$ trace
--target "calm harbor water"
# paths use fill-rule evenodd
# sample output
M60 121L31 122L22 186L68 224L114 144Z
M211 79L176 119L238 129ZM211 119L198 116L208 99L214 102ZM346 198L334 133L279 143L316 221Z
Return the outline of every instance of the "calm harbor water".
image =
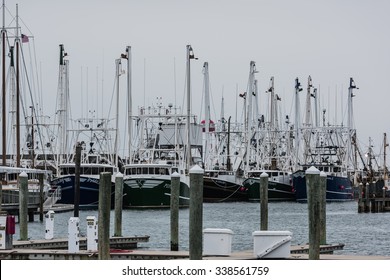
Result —
M379 255L390 256L390 213L357 213L357 201L327 204L327 244L341 243L345 244L344 250L335 252L335 254L356 255ZM260 229L260 203L236 202L238 203L205 203L203 209L203 228L223 228L230 229L234 232L232 246L232 251L249 250L253 248L252 232ZM138 244L143 248L167 250L170 248L170 209L148 209L140 210L128 209L123 211L123 221L122 232L123 236L150 236L149 242ZM308 244L308 218L307 205L293 202L269 203L269 230L280 231L292 231L292 245ZM180 210L179 217L179 246L181 250L188 250L189 208ZM54 214L54 238L60 238L67 237L67 223L74 211ZM45 233L45 222L40 222L37 215L35 221L28 224L29 239L44 239ZM86 236L86 216L93 216L98 217L98 210L82 210L80 214L80 236ZM111 211L111 235L113 235L113 229L114 211ZM19 239L19 228L17 223L14 240Z

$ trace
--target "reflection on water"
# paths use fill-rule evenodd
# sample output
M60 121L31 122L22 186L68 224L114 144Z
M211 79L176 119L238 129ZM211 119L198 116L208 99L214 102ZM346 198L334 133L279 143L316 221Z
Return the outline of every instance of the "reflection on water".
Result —
M341 243L345 244L344 250L334 252L339 254L374 255L390 255L390 213L357 213L357 202L332 203L327 203L327 244ZM232 244L232 251L249 250L253 248L252 232L260 229L260 203L254 203L238 202L236 203L205 203L203 210L203 228L223 228L230 229L234 232ZM147 243L140 243L139 246L145 248L170 250L170 209L156 209L138 210L128 209L123 211L122 236L142 236L149 235L151 240ZM308 222L307 205L293 202L269 203L269 230L278 231L292 231L292 245L304 244L308 242ZM183 250L188 250L189 208L180 210L179 217L179 247ZM56 213L54 217L54 238L67 237L67 222L74 213L72 212ZM45 223L39 222L37 215L35 221L28 224L29 239L44 239ZM80 212L80 234L86 236L86 216L98 216L98 210L89 210ZM114 231L114 211L111 211L111 235ZM14 240L19 239L19 228L17 224Z

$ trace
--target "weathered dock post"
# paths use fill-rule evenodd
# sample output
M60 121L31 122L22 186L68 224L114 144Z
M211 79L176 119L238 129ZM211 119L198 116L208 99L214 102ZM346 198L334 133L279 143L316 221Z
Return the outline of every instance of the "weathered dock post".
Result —
M320 214L319 218L320 228L320 245L325 245L327 244L326 239L326 191L327 179L327 175L325 172L321 171L320 173L319 196Z
M365 201L364 212L370 212L370 202L369 198L370 190L370 186L368 182L367 181L365 188Z
M171 238L170 245L171 251L178 251L179 247L179 206L180 184L180 175L176 172L174 172L171 176L171 186L170 209L170 222Z
M39 199L40 197L39 204L39 219L42 223L43 222L44 214L43 203L44 205L44 196L43 192L44 186L44 174L40 172L39 177L40 194Z
M358 213L360 213L364 212L364 206L363 195L364 191L363 188L364 188L362 183L359 183L358 190Z
M119 172L116 174L115 181L115 219L114 232L114 236L118 237L122 236L122 218L123 198L123 174Z
M74 217L79 217L79 213L80 195L80 175L81 155L81 151L82 149L81 144L78 143L76 146L75 163L75 171L74 200Z
M320 171L313 166L307 169L305 174L306 178L307 194L308 209L309 233L309 260L319 260L320 244L320 223L318 223L318 219L320 215L320 203L319 201L320 193L318 189L320 184Z
M24 171L19 174L19 213L20 235L20 240L24 241L29 239L28 238L28 224L27 220L28 214L28 176Z
M195 165L189 172L190 178L190 194L189 229L189 260L202 260L202 236L203 214L203 177L204 171L200 166Z
M269 175L265 172L263 172L260 176L260 230L268 230L268 181Z
M376 213L378 212L377 209L378 203L377 205L376 194L376 182L374 181L375 182L371 182L370 187L372 195L371 204L371 211L372 213Z
M98 260L110 260L110 238L109 234L110 226L110 219L111 197L111 172L100 172L99 192L98 227Z
M2 200L2 181L0 177L0 211L2 211L2 202L1 204Z

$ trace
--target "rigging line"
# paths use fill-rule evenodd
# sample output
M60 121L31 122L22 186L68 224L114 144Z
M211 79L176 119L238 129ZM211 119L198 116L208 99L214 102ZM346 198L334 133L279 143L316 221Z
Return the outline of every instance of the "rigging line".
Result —
M214 120L217 120L215 105L215 103L213 99L212 89L211 85L211 81L209 79L209 95L211 102L213 108Z
M37 68L36 71L33 71L33 62L31 58L32 58L31 49L30 45L28 43L29 58L30 56L29 62L30 60L30 69L32 77L31 81L32 83L32 87L35 94L34 93L35 100L39 101L36 103L41 105L39 106L43 106L42 100L40 100L39 95L39 93L37 89L36 90L35 77L34 73L37 73ZM22 49L22 45L20 45L21 50ZM27 73L27 68L26 71Z
M43 103L43 97L42 88L39 79L42 76L40 71L42 70L41 68L39 72L38 71L37 54L35 47L35 40L32 40L33 44L33 49L35 66L37 75L36 74L37 82L37 89L39 98L39 104L41 104L42 109L44 104ZM39 73L39 75L37 74Z
M38 118L33 99L30 82L28 77L27 72L25 76L25 77L30 95L31 102L33 109L33 114L36 120L38 120ZM42 134L40 128L40 126L37 126L37 129L41 146L41 148L44 154L45 154L43 144ZM26 67L25 58L24 54L23 49L20 44L20 48L22 59L23 65L26 72ZM35 146L33 142L33 149L34 147ZM24 112L25 116L26 116L25 110ZM45 156L44 158L46 158Z
M117 80L114 74L114 82L112 91L111 100L109 108L107 115L107 117L105 118L109 119L111 112L111 111L113 104L114 100L114 96L117 94L115 92Z

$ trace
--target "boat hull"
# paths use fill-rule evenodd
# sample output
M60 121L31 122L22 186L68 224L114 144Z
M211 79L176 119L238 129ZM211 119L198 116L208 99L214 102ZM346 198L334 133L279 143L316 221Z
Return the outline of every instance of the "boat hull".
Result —
M268 201L295 201L296 198L294 188L288 184L270 180L268 182ZM244 181L244 187L248 189L248 197L249 201L260 201L260 179L253 178L249 178Z
M215 177L204 177L203 198L203 202L225 202L244 201L248 201L248 194L247 189L241 184L243 183L229 181L222 178Z
M79 207L82 208L98 208L99 204L99 178L95 178L80 176L80 184ZM61 191L61 198L56 202L63 204L74 204L75 192L75 175L70 175L54 179L51 183L54 188L59 187ZM115 194L115 183L112 182L110 186L111 190L111 208L114 208Z
M327 175L326 192L326 202L338 202L349 201L354 199L354 195L352 186L352 182L346 177L331 175ZM293 184L296 191L296 198L298 202L307 202L307 193L305 173L304 171L298 171L293 174Z
M163 208L170 207L171 187L171 181L170 177L164 178L149 178L131 177L124 178L124 189L123 206L124 208L161 207ZM179 204L180 207L189 207L189 187L185 182L181 181L180 183Z

